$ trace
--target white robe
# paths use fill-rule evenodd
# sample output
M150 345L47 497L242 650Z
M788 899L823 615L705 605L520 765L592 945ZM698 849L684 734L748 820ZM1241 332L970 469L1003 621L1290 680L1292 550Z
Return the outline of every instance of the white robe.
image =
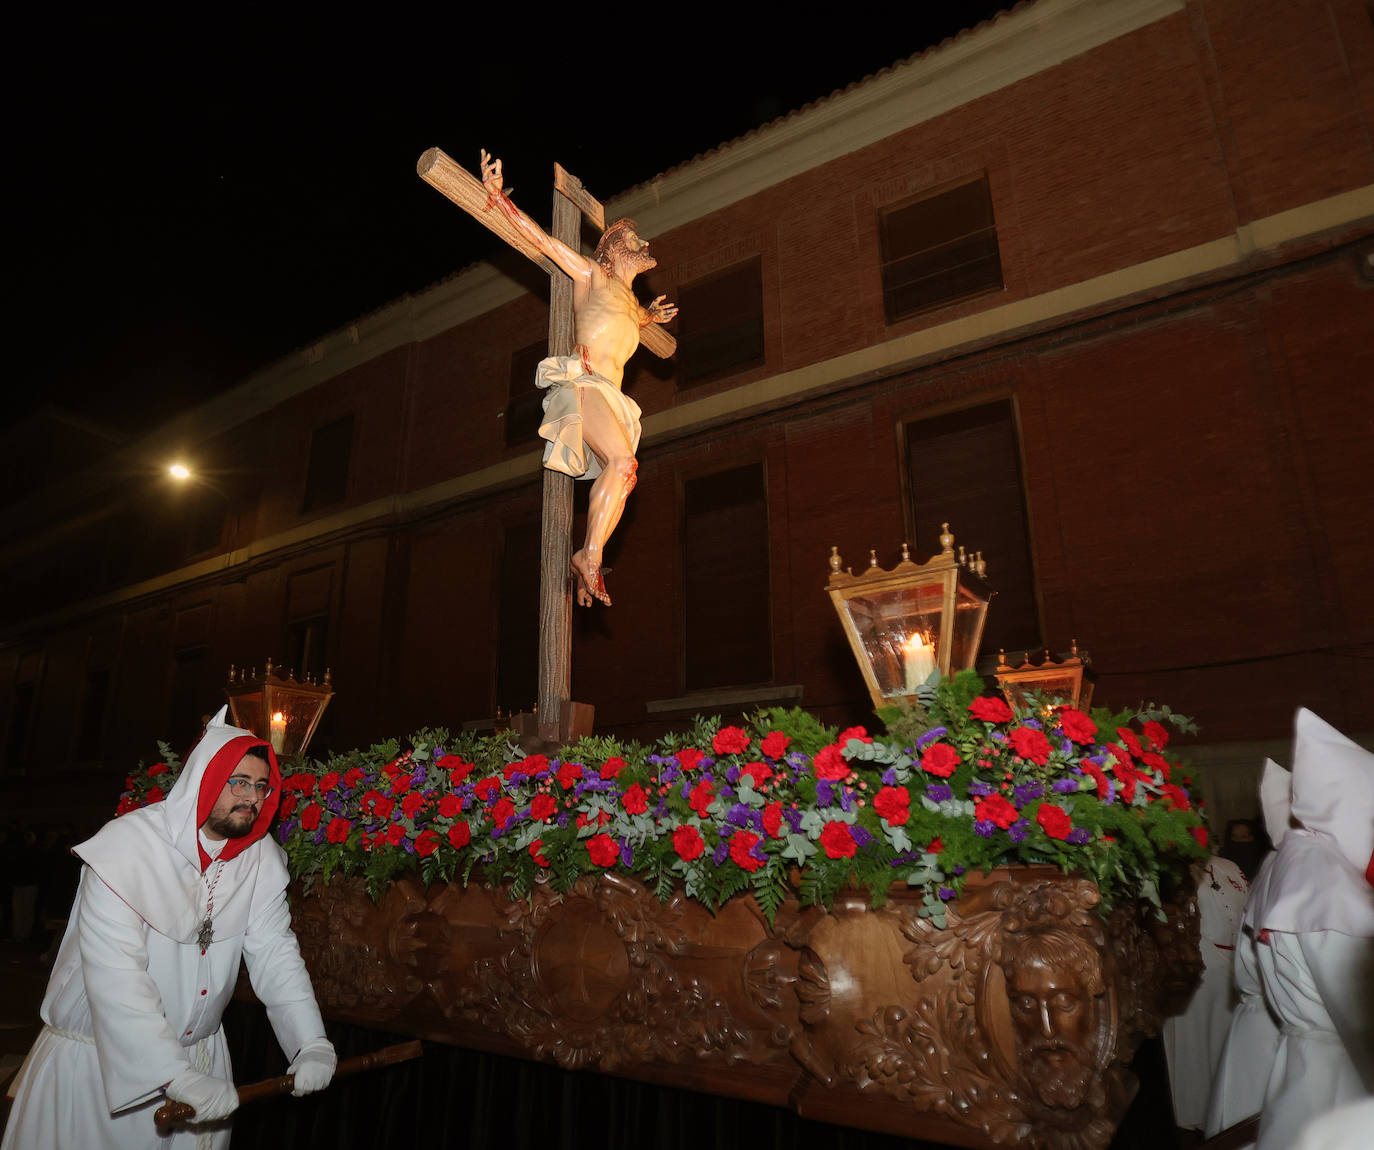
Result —
M1273 1065L1279 1037L1278 1024L1265 1002L1260 981L1253 932L1248 927L1237 934L1234 968L1234 979L1239 1001L1232 1015L1228 1034L1212 1087L1205 1130L1207 1138L1260 1113L1263 1106L1268 1078Z
M1271 930L1256 949L1264 990L1281 1022L1280 1037L1268 1084L1257 1146L1259 1150L1292 1150L1304 1128L1314 1119L1338 1107L1364 1099L1374 1092L1374 1022L1374 939L1347 935L1336 931L1315 931L1295 934Z
M1201 981L1182 1015L1165 1020L1163 1031L1176 1122L1179 1127L1200 1129L1206 1120L1209 1099L1231 1021L1234 998L1232 964L1235 943L1248 887L1239 866L1228 860L1218 857L1211 858L1198 884L1197 897L1200 921L1200 950L1204 968Z
M233 992L242 957L284 1052L292 1059L306 1041L324 1036L324 1028L291 925L285 892L289 878L282 849L268 837L258 837L225 862L214 885L213 940L203 949L195 940L209 901L198 855L200 784L215 763L206 790L216 792L247 746L262 744L248 733L223 725L223 710L208 728L167 799L119 818L75 850L87 862L40 1013L46 1025L10 1088L15 1101L0 1150L185 1150L208 1143L220 1150L228 1143L228 1123L182 1127L169 1139L159 1137L152 1117L167 1085L189 1066L216 1077L232 1077L220 1017ZM265 810L257 834L264 832L272 811Z

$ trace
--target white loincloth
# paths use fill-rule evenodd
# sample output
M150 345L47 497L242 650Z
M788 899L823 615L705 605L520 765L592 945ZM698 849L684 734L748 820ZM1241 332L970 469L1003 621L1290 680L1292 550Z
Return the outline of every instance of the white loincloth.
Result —
M535 385L546 391L543 401L545 415L538 432L547 441L542 462L545 467L577 478L594 479L602 472L601 463L584 442L582 427L581 393L583 389L593 390L603 399L625 431L632 453L637 451L641 435L641 408L605 377L585 371L580 355L547 357L538 364Z

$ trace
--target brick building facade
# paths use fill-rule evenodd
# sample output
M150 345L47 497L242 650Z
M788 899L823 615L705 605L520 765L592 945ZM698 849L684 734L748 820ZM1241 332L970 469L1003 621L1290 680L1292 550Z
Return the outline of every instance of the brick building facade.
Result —
M983 550L998 589L984 654L1080 642L1095 654L1105 702L1165 701L1200 718L1222 805L1238 811L1260 750L1282 749L1300 702L1359 738L1374 736L1374 601L1365 593L1374 555L1366 455L1374 446L1374 144L1374 22L1362 0L1246 3L1241 0L1038 0L617 197L607 216L636 215L660 262L639 290L682 300L679 357L666 364L638 355L625 386L646 412L638 489L608 554L615 608L578 613L573 696L596 705L598 730L642 738L706 712L797 700L830 721L865 720L869 704L823 589L831 544L857 567L871 548L890 566L904 538L929 554L945 518L961 542ZM107 810L130 762L192 734L231 665L331 666L340 692L320 738L340 748L432 724L456 727L533 700L540 466L530 438L529 362L545 335L547 288L517 260L471 268L352 324L80 471L15 491L1 512L6 600L0 623L0 795L39 818L65 793ZM211 484L173 493L156 472L174 452L190 457ZM476 226L454 208L454 231ZM528 190L538 174L508 173Z

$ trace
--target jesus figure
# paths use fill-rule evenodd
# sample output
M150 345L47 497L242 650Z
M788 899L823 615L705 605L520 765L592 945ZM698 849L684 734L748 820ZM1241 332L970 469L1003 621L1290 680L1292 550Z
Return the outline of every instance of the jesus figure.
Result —
M489 207L496 206L534 246L572 279L576 346L572 355L545 358L538 367L535 385L546 390L540 434L546 441L544 467L592 481L584 546L571 557L577 603L589 607L594 599L610 606L602 571L602 549L618 523L635 482L637 449L641 433L639 406L621 391L624 366L639 344L641 329L651 323L668 323L678 312L661 294L646 307L640 304L631 287L634 276L657 265L631 219L621 219L607 227L590 259L550 236L512 203L503 186L501 162L481 150L481 170Z

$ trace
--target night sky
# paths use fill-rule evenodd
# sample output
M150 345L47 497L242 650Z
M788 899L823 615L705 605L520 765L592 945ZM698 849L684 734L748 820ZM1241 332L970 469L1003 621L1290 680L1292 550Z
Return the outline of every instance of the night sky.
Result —
M21 17L9 44L18 66L5 78L11 112L11 244L19 274L11 279L11 338L18 351L10 420L49 402L124 431L138 431L237 382L253 370L408 292L418 291L482 257L497 241L414 175L416 158L435 144L473 171L482 145L501 157L518 202L547 223L552 161L560 160L602 200L943 39L1009 5L986 0L910 4L904 28L885 6L881 21L855 14L802 31L807 45L783 55L770 31L691 17L635 35L608 34L605 50L589 40L556 75L539 73L558 52L506 47L451 18L347 13L335 7L310 14L180 7L158 21L122 8L91 15L58 8ZM465 10L515 20L527 40L544 19L507 3Z

